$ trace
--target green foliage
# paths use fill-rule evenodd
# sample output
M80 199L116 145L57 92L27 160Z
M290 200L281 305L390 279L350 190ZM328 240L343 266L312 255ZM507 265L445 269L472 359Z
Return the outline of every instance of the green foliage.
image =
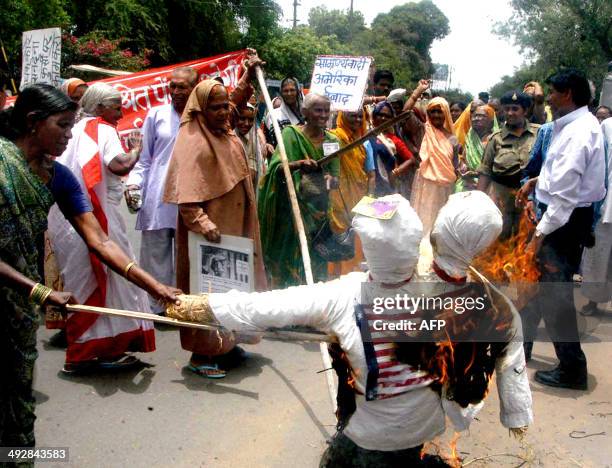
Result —
M360 33L366 30L364 17L362 13L358 11L353 11L352 17L349 11L337 10L328 10L324 5L310 9L308 22L310 27L317 36L329 36L334 35L342 42L349 42Z
M313 8L309 15L309 25L318 36L335 34L343 45L343 51L333 49L333 53L351 53L357 55L368 55L374 57L375 65L378 69L390 69L394 74L397 86L405 86L414 85L420 79L430 75L433 71L429 50L433 41L444 37L449 31L448 20L440 10L429 0L423 0L417 3L408 3L395 7L388 12L379 14L374 20L371 28L365 28L363 16L360 12L354 12L352 22L348 11L328 10L324 7Z
M72 36L66 34L62 36L62 63L63 67L62 72L63 76L75 75L75 71L69 71L66 67L71 64L78 64L83 63L113 69L132 71L139 71L147 68L150 64L148 57L152 52L145 49L138 54L134 54L130 49L123 47L122 40L111 40L107 39L97 32L94 32L83 36L79 38Z
M465 103L466 104L472 101L474 97L471 93L462 91L462 90L455 88L447 90L439 90L433 89L431 94L442 96L449 102L449 104L456 101Z
M492 89L500 90L510 85L522 85L533 79L542 79L561 67L571 66L583 70L596 84L600 85L608 63L612 58L612 2L608 0L512 0L512 6L515 13L508 22L496 25L496 32L504 37L513 38L517 45L531 57L532 64L518 70L514 77L505 77Z
M296 29L280 30L261 48L261 56L267 61L266 73L269 78L280 79L288 75L294 76L303 83L308 83L311 77L314 63L316 56L335 53L348 53L347 49L342 47L334 36L318 36L308 27L299 25Z

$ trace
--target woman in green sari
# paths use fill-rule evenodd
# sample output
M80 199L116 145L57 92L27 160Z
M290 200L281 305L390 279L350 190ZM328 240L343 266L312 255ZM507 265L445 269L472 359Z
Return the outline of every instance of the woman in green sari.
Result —
M328 221L329 201L328 190L336 186L339 173L339 160L335 159L323 168L318 167L317 161L340 147L339 139L325 129L330 113L330 102L327 97L316 94L309 94L305 99L303 105L303 113L306 120L306 125L292 125L285 128L282 133L284 144L293 178L310 251L313 276L316 281L327 279L327 261L320 257L312 248L312 241ZM260 224L262 247L266 269L271 279L272 288L281 288L305 283L305 278L298 238L294 225L285 179L278 148L271 159L267 173L262 182L258 204L258 215Z
M486 145L492 133L499 130L494 109L488 105L477 106L471 116L471 127L467 133L464 148L464 152L460 156L460 163L459 168L460 176L457 180L455 187L455 192L475 190L478 179L478 174L477 170L481 163Z

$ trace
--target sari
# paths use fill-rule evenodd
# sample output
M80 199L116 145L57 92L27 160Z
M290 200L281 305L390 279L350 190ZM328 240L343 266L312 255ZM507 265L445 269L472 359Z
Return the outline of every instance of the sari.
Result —
M214 132L209 129L203 115L214 87L223 85L214 80L203 80L192 91L182 115L180 127L167 173L163 202L179 205L179 213L176 235L177 255L177 285L183 292L196 294L201 291L190 291L190 263L187 232L191 231L201 235L202 221L209 220L216 225L221 235L229 235L247 238L253 240L254 284L257 291L264 291L267 286L260 245L259 226L257 218L255 196L244 148L238 136L228 126L223 132ZM211 356L225 354L233 348L236 342L235 336L230 330L208 331L182 327L180 331L181 347L196 354ZM251 90L247 82L242 81L230 97L230 102L238 107L248 100Z
M471 123L463 144L465 164L469 172L476 172L482 161L486 145L492 133L499 131L499 127L494 110L491 106L486 105L477 107L484 107L487 114L493 121L493 126L491 132L482 140L471 126ZM468 176L466 177L459 177L455 185L455 192L461 192L467 190L475 190L478 176Z
M305 278L299 242L294 225L291 208L278 147L271 159L259 193L258 206L258 214L261 230L262 248L267 271L272 281L272 288L281 288L305 283ZM316 184L311 182L322 178L322 172L304 174L296 169L292 174L301 213L310 249L312 272L315 281L325 280L327 276L327 262L311 248L311 240L324 226L328 219L329 202L327 193L324 187L318 187L318 195L312 190ZM307 159L319 160L324 156L322 147L315 147L298 126L291 125L283 129L282 135L289 162ZM335 176L339 176L340 164L336 158L322 170ZM339 142L336 136L326 130L324 142Z
M350 211L367 193L367 175L364 169L366 154L365 149L362 145L352 150L344 153L340 157L340 167L339 190L333 190L330 194L330 226L333 232L339 233L347 230L351 225ZM354 132L348 126L343 112L338 113L337 126L332 132L340 141L343 146L347 145L364 135L367 129L367 119L364 111L362 125L358 131ZM360 241L356 236L355 247L355 255L353 259L334 263L334 273L342 275L354 271L358 271L360 264L364 259Z
M32 385L35 361L38 356L36 348L36 333L39 321L38 310L29 300L28 295L2 284L0 290L0 368L3 382L0 386L0 445L5 446L34 446L35 401L32 392ZM32 173L19 149L10 141L0 138L0 259L24 275L37 282L42 282L42 266L44 243L44 233L47 227L47 215L54 202L51 192L36 175Z
M439 210L445 204L453 189L456 178L454 163L455 148L450 139L452 135L452 120L448 104L444 98L436 97L427 104L427 111L437 107L441 109L444 114L444 131L434 127L428 119L425 125L425 131L419 154L421 161L411 196L411 203L422 221L424 234L426 236L430 233Z

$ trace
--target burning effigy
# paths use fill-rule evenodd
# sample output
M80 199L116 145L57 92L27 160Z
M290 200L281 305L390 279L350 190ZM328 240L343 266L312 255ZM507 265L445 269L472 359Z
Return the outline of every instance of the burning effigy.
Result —
M485 276L489 281L506 286L505 292L510 296L518 310L522 309L537 292L540 273L534 251L526 249L528 243L535 231L535 226L524 213L520 220L518 232L507 239L498 239L485 251L474 260L473 267Z
M474 271L475 282L466 282L467 270L474 256L490 245L501 229L501 214L485 194L455 194L438 216L446 223L438 236L435 226L431 237L435 239L433 269L436 281L414 276L422 234L422 224L407 200L398 195L383 197L396 205L393 215L382 219L356 214L352 225L360 237L370 271L351 273L333 281L260 293L232 292L191 297L181 305L167 308L167 316L180 320L196 320L235 331L259 331L296 325L308 326L336 339L334 365L340 377L338 401L339 430L323 457L322 466L332 466L336 460L349 460L358 453L366 453L380 464L397 455L407 465L420 463L423 444L445 432L447 415L461 431L469 426L471 408L480 404L487 395L492 374L496 372L501 407L500 416L503 425L515 431L521 431L532 422L531 395L528 384L516 310L510 301L482 275ZM441 307L390 308L378 313L374 307L395 296L440 300ZM459 311L457 298L477 300L479 295L489 298L478 312ZM396 328L382 333L377 327L396 322ZM445 306L449 299L455 306ZM489 229L478 229L484 223Z

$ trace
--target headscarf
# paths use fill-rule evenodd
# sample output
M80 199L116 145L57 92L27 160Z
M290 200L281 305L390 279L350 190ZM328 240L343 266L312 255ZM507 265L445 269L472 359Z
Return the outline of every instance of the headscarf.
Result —
M391 112L394 117L395 113L394 110L390 103L386 100L380 102L375 105L372 114L373 117L379 115L382 111L384 108L388 108Z
M421 164L419 170L422 177L426 179L440 184L447 185L453 183L456 179L455 169L453 163L454 149L447 135L439 129L434 127L428 119L425 125L425 131L419 154L421 159ZM444 115L444 129L450 134L452 134L452 119L447 101L441 97L436 97L429 101L427 107L427 111L437 108L441 109Z
M99 105L107 105L113 102L117 101L121 102L121 93L112 86L106 83L99 82L91 85L84 94L80 102L81 110L81 117L86 116L95 116L97 107Z
M387 97L386 101L391 102L401 102L403 103L407 93L406 89L401 88L397 88L397 89L392 90Z
M408 201L399 194L395 194L377 198L378 203L398 203L397 210L392 218L383 220L356 214L352 222L353 227L357 232L362 243L364 255L367 261L370 275L374 281L389 283L397 283L409 279L412 275L418 260L419 248L423 233L423 226L417 214Z
M481 100L472 100L466 107L461 114L457 120L453 125L453 131L458 140L459 144L465 145L466 138L469 131L471 127L471 112L472 104L477 103L482 103L478 106L485 105Z
M210 95L214 87L223 85L214 80L203 80L195 87L189 97L182 115L181 122L168 171L164 196L164 202L178 204L203 202L217 198L229 192L242 180L249 177L249 172L242 142L229 127L220 135L211 132L205 123L203 112L207 107Z
M64 80L60 86L60 90L70 97L75 90L82 85L88 86L86 82L78 78L69 78Z
M336 190L330 193L331 210L329 214L331 227L334 232L341 232L346 230L351 224L349 211L367 192L367 175L364 168L364 164L366 156L364 145L360 145L350 151L343 153L340 158L340 189L342 196ZM344 147L363 136L367 130L367 120L365 110L361 110L362 114L362 123L360 128L356 131L351 130L346 120L345 113L341 111L338 113L337 126L331 133L336 134Z
M434 261L441 269L451 276L458 277L464 277L474 257L486 249L500 235L502 228L502 214L490 197L480 191L470 191L453 194L449 197L448 201L440 210L431 233Z
M484 146L482 140L474 130L474 129L470 127L465 140L464 149L465 158L467 165L470 170L476 170L481 163L484 152ZM488 105L484 105L482 106L478 106L477 109L484 108L487 115L493 122L492 133L499 129L494 108Z

